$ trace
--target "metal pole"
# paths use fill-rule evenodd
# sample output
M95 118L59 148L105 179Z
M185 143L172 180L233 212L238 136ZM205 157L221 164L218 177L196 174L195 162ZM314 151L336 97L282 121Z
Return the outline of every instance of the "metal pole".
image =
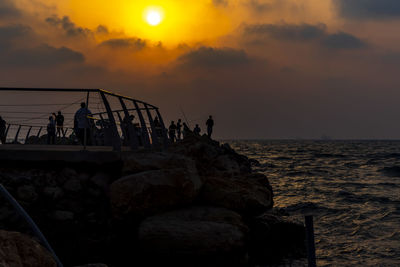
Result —
M14 143L17 143L19 134L22 126L20 124L16 134L14 141Z
M7 130L6 130L5 134L6 144L7 142L7 137L11 124L8 124Z
M133 121L130 121L129 119L128 127L127 131L128 131L130 141L129 139L129 141L130 145L133 150L136 150L139 146L137 138L137 134L135 129L133 126ZM121 104L124 114L126 118L129 118L130 115L125 103L121 97L119 97L119 100Z
M145 121L143 116L141 112L137 102L134 99L133 101L134 105L137 111L141 125L142 131L142 136L144 145L146 148L150 148L150 144L149 137Z
M40 132L41 133L43 127L40 127L38 133L37 134L37 138L41 137L40 136Z
M311 215L307 215L306 217L305 215L306 233L307 250L308 260L308 266L311 267L316 267L316 261L315 248L314 233L313 220L313 216Z
M86 150L87 142L87 129L85 126L84 131L84 150ZM86 108L88 112L89 108L88 110L89 99L89 95L90 93L88 90L87 94L86 103ZM87 117L86 115L87 125L89 125L89 119Z
M159 143L155 127L153 119L150 111L147 104L145 104L145 106L146 112L150 123L151 129L152 143L153 147L155 145L156 147Z
M116 151L121 151L121 141L116 125L115 119L113 115L112 110L106 97L104 93L105 92L100 91L100 94L107 112L111 125L112 135L113 135L112 138L113 149Z
M28 131L25 139L25 144L26 144L30 134L32 127L33 126L31 126Z
M164 139L164 146L167 147L169 143L169 140L166 128L160 112L159 111L157 107L156 112L158 117L162 128L162 132Z
M63 265L48 242L43 234L35 223L25 210L19 204L1 183L0 186L0 192L5 198L14 208L17 212L29 225L35 234L39 239L42 243L52 255L54 259L59 267L63 267Z

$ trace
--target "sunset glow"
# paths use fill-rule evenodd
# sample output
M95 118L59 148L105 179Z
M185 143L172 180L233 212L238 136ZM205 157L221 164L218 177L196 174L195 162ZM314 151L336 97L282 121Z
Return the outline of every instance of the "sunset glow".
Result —
M155 9L151 9L146 12L146 19L147 23L153 26L156 26L160 24L163 18L162 19L162 15L160 11Z

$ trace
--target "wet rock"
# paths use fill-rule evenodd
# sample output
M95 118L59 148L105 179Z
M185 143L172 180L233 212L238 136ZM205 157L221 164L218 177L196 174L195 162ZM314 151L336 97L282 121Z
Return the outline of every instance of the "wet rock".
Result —
M0 230L0 266L25 267L25 266L40 267L57 267L56 263L49 252L44 248L37 242L28 236L20 233L14 232L9 232Z
M18 187L17 192L17 198L20 200L32 203L36 201L38 197L38 195L34 186L26 185Z
M111 190L110 194L113 211L116 216L120 218L126 215L141 216L167 210L187 204L191 203L199 193L202 183L193 165L187 165L177 169L157 170L144 172L124 177L114 182L111 186Z
M207 177L204 181L204 185L202 190L201 199L202 202L212 205L222 207L236 211L243 215L257 215L266 211L273 207L273 194L267 178L262 175L257 178L253 176L235 177L230 178L222 177Z
M240 172L240 167L238 163L228 155L221 155L216 158L214 162L214 165L218 170L231 173L234 174L239 174Z
M56 200L62 198L64 196L64 192L62 188L58 187L47 187L43 188L43 195L51 199Z
M90 181L94 184L104 192L108 192L109 191L110 183L111 179L110 176L104 173L100 172L99 172L94 175L94 176L90 178Z
M57 210L53 212L52 217L54 220L61 221L70 221L74 219L74 213L69 211L68 211Z
M108 267L108 265L100 263L91 263L93 264L89 264L76 266L74 267Z
M254 262L259 264L277 262L284 258L298 258L306 256L305 247L305 229L302 223L298 222L290 217L282 216L267 212L255 218L249 223L250 231L249 239L250 249L250 256Z
M223 208L203 207L194 207L192 208L170 212L148 218L142 222L139 228L139 241L142 249L145 254L153 255L153 259L164 261L169 264L181 265L183 261L190 259L191 266L239 266L246 263L246 258L245 239L248 229L243 223L240 215L234 212Z
M81 191L82 189L81 181L80 180L76 178L72 178L72 179L67 180L64 184L63 188L67 191L77 193Z

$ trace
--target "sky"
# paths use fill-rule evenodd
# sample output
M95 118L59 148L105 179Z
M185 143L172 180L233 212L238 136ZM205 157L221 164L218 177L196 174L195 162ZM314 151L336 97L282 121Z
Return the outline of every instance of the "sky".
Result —
M198 123L204 131L208 116L213 115L215 122L215 139L314 139L325 135L337 139L400 139L400 125L398 117L400 113L400 36L398 32L400 25L400 1L394 0L159 0L152 1L139 0L0 0L0 87L100 88L133 97L158 106L167 122L186 116L191 126ZM154 26L145 21L148 10L157 10L161 19L160 24Z

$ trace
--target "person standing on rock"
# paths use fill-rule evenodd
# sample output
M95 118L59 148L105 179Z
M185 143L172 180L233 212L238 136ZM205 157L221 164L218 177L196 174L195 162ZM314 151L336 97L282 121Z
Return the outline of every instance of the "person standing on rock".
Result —
M193 130L194 134L199 135L200 135L201 130L198 124L196 124L195 128Z
M75 113L74 120L74 127L76 135L83 145L85 145L85 141L86 139L86 144L91 144L90 135L90 121L88 117L89 116L91 115L91 111L86 107L86 103L82 101L81 106L81 108Z
M6 142L6 134L5 136L6 129L6 122L0 115L0 140L2 144L5 144Z
M176 137L175 133L177 128L174 122L175 121L171 121L171 123L169 127L169 136L172 143L175 142L176 138Z
M62 134L64 136L63 126L64 122L64 117L61 113L61 111L58 111L58 113L55 118L57 130L57 136L60 137L61 137Z
M206 123L207 127L207 133L209 138L211 138L212 133L214 124L214 122L211 115L210 114L209 118Z
M183 128L182 135L183 133L183 138L185 138L190 131L191 133L191 131L185 122L184 124L183 122Z
M177 130L177 140L181 140L182 128L181 118L180 120L179 118L176 126Z
M49 118L49 122L47 126L47 144L55 144L56 132L56 124L53 116L50 116Z

